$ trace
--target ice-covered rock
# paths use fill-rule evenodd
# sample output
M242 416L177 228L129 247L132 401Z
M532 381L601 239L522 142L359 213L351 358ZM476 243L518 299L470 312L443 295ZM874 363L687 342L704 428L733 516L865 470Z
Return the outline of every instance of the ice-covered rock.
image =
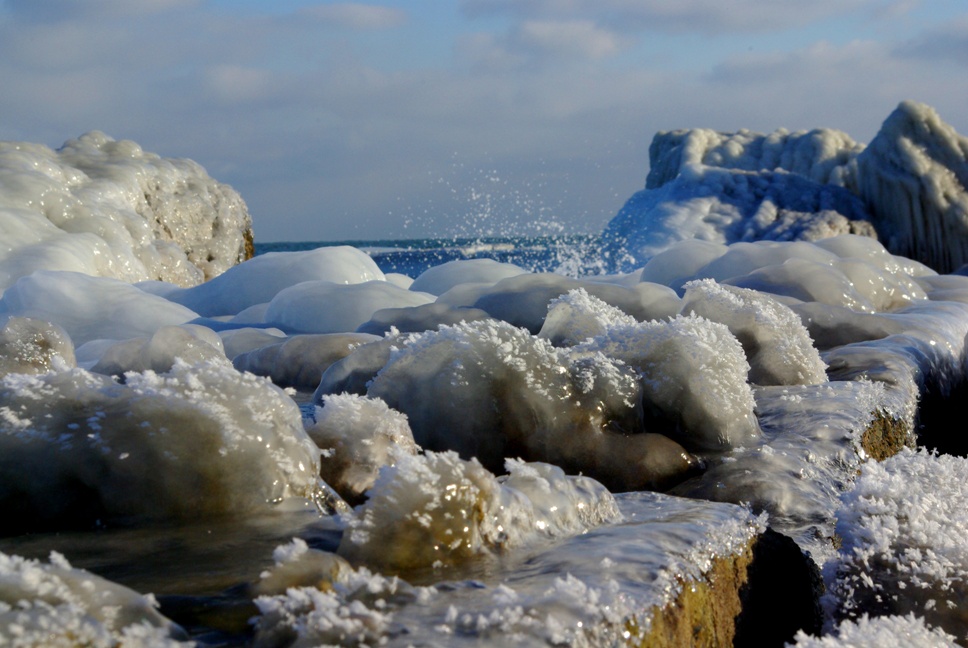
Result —
M826 368L807 331L796 314L792 310L763 293L719 284L709 279L686 283L682 309L683 314L694 314L726 325L743 346L750 366L749 381L759 385L793 385L819 384L827 381Z
M314 391L318 386L322 375L331 365L348 355L358 346L379 340L376 336L360 333L334 333L330 334L302 335L291 336L284 341L271 344L239 354L233 358L233 365L240 371L247 371L271 378L276 385L307 391Z
M455 286L466 283L493 284L503 279L527 273L527 271L520 267L509 263L501 263L491 259L482 258L451 261L430 268L419 275L410 286L411 290L424 292L439 296Z
M381 467L394 465L401 455L415 455L419 451L405 415L391 409L381 400L345 393L327 395L322 398L322 406L316 406L312 420L307 422L306 429L309 436L321 450L321 477L347 501L353 503L360 501L365 491L372 487Z
M568 477L558 468L545 464L508 463L510 476L503 484L475 460L465 461L452 452L430 453L423 455L401 455L394 467L384 468L364 503L350 521L339 547L339 553L350 560L393 572L424 567L441 567L459 564L486 552L523 544L534 536L551 537L574 534L620 517L615 500L603 486L586 477Z
M117 343L105 349L91 371L108 375L121 376L128 371L141 372L149 370L159 373L165 373L171 370L177 359L189 364L196 364L204 362L225 362L226 358L221 338L213 331L207 327L190 324L160 327L150 338L134 338Z
M537 336L548 340L556 346L574 346L588 339L605 334L613 326L633 326L636 322L635 318L589 294L582 287L571 291L549 302L547 316Z
M856 190L870 206L874 223L881 237L892 252L922 261L942 272L950 272L968 262L968 138L960 135L929 106L906 100L890 115L865 151L857 157Z
M151 595L144 595L80 569L73 568L64 556L52 551L48 564L0 552L0 644L19 647L53 647L88 646L95 648L110 648L116 646L173 648L190 646L185 631L157 612L157 604Z
M905 616L880 616L870 617L865 613L856 620L845 620L839 624L832 634L819 637L810 636L802 632L798 633L793 644L787 644L793 648L955 648L958 644L955 637L938 628L929 627L923 618L912 613Z
M0 379L0 503L8 532L41 528L91 527L96 523L184 519L251 512L287 496L313 497L317 490L319 450L304 432L298 408L290 398L264 379L234 371L225 361L191 366L178 361L167 374L127 373L125 385L79 368L41 375L9 374Z
M927 623L963 639L968 633L968 613L959 602L968 597L968 497L963 486L968 479L968 459L946 455L936 455L923 450L903 452L882 462L865 463L853 488L843 495L841 508L837 511L837 532L843 539L838 560L830 564L827 585L835 596L840 615L853 618L863 613L885 615L916 613L923 616Z
M455 307L442 303L434 302L422 305L400 308L389 308L376 311L369 320L358 327L357 332L379 335L383 335L393 330L403 333L425 331L435 329L443 324L448 325L485 319L491 317L484 310L467 307Z
M57 368L64 368L76 365L74 347L69 336L61 327L42 320L12 316L0 316L0 375L8 373L46 373Z
M143 151L136 143L126 140L115 141L101 132L91 132L65 143L57 152L43 145L17 142L0 142L0 231L4 231L4 248L0 255L0 292L19 278L38 270L64 270L131 281L158 279L189 287L215 276L252 255L251 220L243 201L233 189L210 178L203 168L191 160L163 158Z
M196 318L196 313L161 297L146 293L127 283L111 278L95 277L73 272L38 271L28 276L22 277L0 297L0 318L5 314L44 320L56 324L65 330L76 347L95 339L125 340L136 337L150 337L160 328L167 325L180 325Z
M750 368L741 344L725 325L693 316L679 316L668 321L651 321L611 327L606 333L578 345L576 349L586 353L598 353L614 361L619 361L637 370L641 374L642 400L646 416L646 429L666 434L691 450L721 450L745 443L759 436L752 391L747 379Z
M435 301L431 294L404 289L384 280L367 281L362 283L340 284L323 280L304 281L281 291L270 301L265 313L265 322L289 332L316 333L346 333L355 331L358 327L370 320L374 313L383 309L425 305Z
M384 275L370 257L358 249L346 246L333 246L298 252L277 252L260 255L201 285L185 290L169 290L165 296L172 301L184 305L203 316L209 317L238 314L248 307L269 302L284 289L305 281L327 281L339 284L352 284L384 279Z
M661 487L680 479L697 465L678 443L656 433L641 425L641 395L643 388L634 370L620 362L614 362L596 350L561 350L526 331L497 320L482 320L379 343L390 359L368 385L366 394L380 399L407 415L417 444L432 450L456 450L464 458L476 457L490 471L500 472L506 457L520 456L528 460L550 462L592 476L616 491Z

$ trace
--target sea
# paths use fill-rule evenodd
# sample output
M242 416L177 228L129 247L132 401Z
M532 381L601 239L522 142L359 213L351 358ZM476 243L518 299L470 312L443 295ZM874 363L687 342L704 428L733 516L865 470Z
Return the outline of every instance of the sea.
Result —
M610 271L601 252L602 244L600 234L564 234L560 235L420 238L389 240L351 240L339 241L255 243L255 255L273 252L302 251L331 246L352 246L366 252L384 273L399 273L414 278L427 269L451 261L473 259L492 259L499 262L515 264L530 272L550 272L572 277L604 274Z

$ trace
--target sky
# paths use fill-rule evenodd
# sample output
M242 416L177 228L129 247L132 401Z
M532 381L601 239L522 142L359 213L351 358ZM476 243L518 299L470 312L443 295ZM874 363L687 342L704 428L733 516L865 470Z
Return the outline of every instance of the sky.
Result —
M598 232L646 180L649 142L657 131L700 126L724 131L837 128L866 143L900 101L911 99L929 104L962 134L968 134L968 8L964 0L439 0L377 3L231 0L0 0L0 140L40 142L55 147L88 131L99 130L164 156L195 159L215 178L236 188L248 204L257 241L298 241Z

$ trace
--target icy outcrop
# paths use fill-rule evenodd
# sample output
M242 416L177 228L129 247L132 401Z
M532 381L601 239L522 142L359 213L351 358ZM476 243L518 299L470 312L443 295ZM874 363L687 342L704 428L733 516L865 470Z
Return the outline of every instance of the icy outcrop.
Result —
M319 384L321 375L333 364L349 354L358 346L379 340L376 336L359 333L332 333L334 334L297 335L239 354L233 358L233 366L240 371L247 371L270 378L277 385L307 391L314 391Z
M950 272L968 262L968 138L960 135L929 106L905 100L887 119L868 147L857 159L856 190L871 208L874 223L881 238L892 252L917 259L943 272Z
M657 133L650 148L650 170L645 189L633 195L608 225L603 235L612 256L641 264L678 241L694 239L720 244L757 240L815 240L847 233L875 235L866 207L858 197L843 187L850 177L850 161L863 149L844 133L825 129L791 134L783 130L765 136L744 131L728 134L703 129Z
M845 620L835 629L834 634L818 637L809 636L802 632L798 633L793 644L787 644L793 648L902 648L955 648L958 644L953 636L938 628L931 628L926 624L924 619L912 613L905 616L886 616L870 617L865 614L856 620Z
M497 320L483 320L382 342L359 349L379 360L381 352L390 359L367 386L366 395L384 400L391 407L406 414L417 443L430 450L456 450L464 458L476 457L491 472L501 472L505 458L519 456L530 461L543 461L592 476L616 491L655 488L678 480L696 466L692 457L676 442L641 425L642 385L633 369L594 350L558 349L527 331ZM321 381L320 391L337 368L334 364ZM342 362L353 361L354 353Z
M178 360L191 364L206 362L227 362L221 339L213 330L197 325L185 324L178 326L165 326L160 328L149 338L133 338L107 347L91 370L106 375L121 376L127 372L142 372L150 370L159 373L168 373Z
M0 316L0 376L9 373L48 373L57 367L64 368L76 365L74 347L69 336L62 328L46 321L22 317Z
M614 497L602 485L587 477L570 477L553 465L508 461L509 476L502 482L475 460L465 461L452 452L430 453L423 455L400 455L395 466L385 468L344 533L338 553L350 560L390 572L426 567L454 566L486 552L524 544L535 536L551 537L574 535L620 517Z
M4 231L4 249L0 253L0 291L35 270L67 270L132 282L156 278L186 287L216 276L251 255L251 220L243 201L233 189L210 178L203 168L191 160L163 158L143 151L136 143L125 140L116 141L98 131L67 142L57 152L43 145L15 142L0 142L0 231Z
M313 497L316 491L319 450L304 432L298 408L291 399L263 378L237 372L224 361L191 366L178 361L169 373L127 373L124 385L102 375L75 369L41 375L9 374L0 379L0 475L0 505L8 532L41 528L91 527L99 520L106 522L185 519L255 511L286 496Z
M346 393L323 396L322 407L316 407L311 421L306 424L306 432L321 450L321 477L347 501L353 503L360 501L365 491L372 487L381 467L394 465L400 456L416 454L420 450L414 441L406 416L391 409L383 401Z
M186 632L156 611L157 604L151 595L144 595L80 569L73 568L64 556L52 551L48 564L0 552L0 644L15 646L87 646L95 648L119 646L172 648L193 646L194 643L178 641L187 638Z
M937 456L922 450L903 452L882 462L866 462L852 489L842 496L842 505L837 514L837 530L843 541L838 560L829 566L830 588L836 597L840 615L852 618L860 614L916 614L924 616L926 622L962 638L968 634L968 614L959 602L968 596L968 501L964 486L968 478L968 459L946 455Z
M686 283L682 314L694 314L726 325L742 344L750 366L749 381L759 385L807 385L827 382L826 368L809 335L796 313L767 295L756 291L725 286L708 279Z

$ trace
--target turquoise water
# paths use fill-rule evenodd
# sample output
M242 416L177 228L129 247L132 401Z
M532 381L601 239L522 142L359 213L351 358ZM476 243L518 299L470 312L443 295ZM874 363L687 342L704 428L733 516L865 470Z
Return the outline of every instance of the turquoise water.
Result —
M611 271L602 254L599 235L576 234L551 236L430 238L397 240L358 240L327 242L298 242L256 243L256 255L271 252L308 250L326 246L350 245L367 252L384 273L395 272L415 277L430 267L454 260L488 258L501 262L512 263L532 272L553 272L573 277L600 274Z

